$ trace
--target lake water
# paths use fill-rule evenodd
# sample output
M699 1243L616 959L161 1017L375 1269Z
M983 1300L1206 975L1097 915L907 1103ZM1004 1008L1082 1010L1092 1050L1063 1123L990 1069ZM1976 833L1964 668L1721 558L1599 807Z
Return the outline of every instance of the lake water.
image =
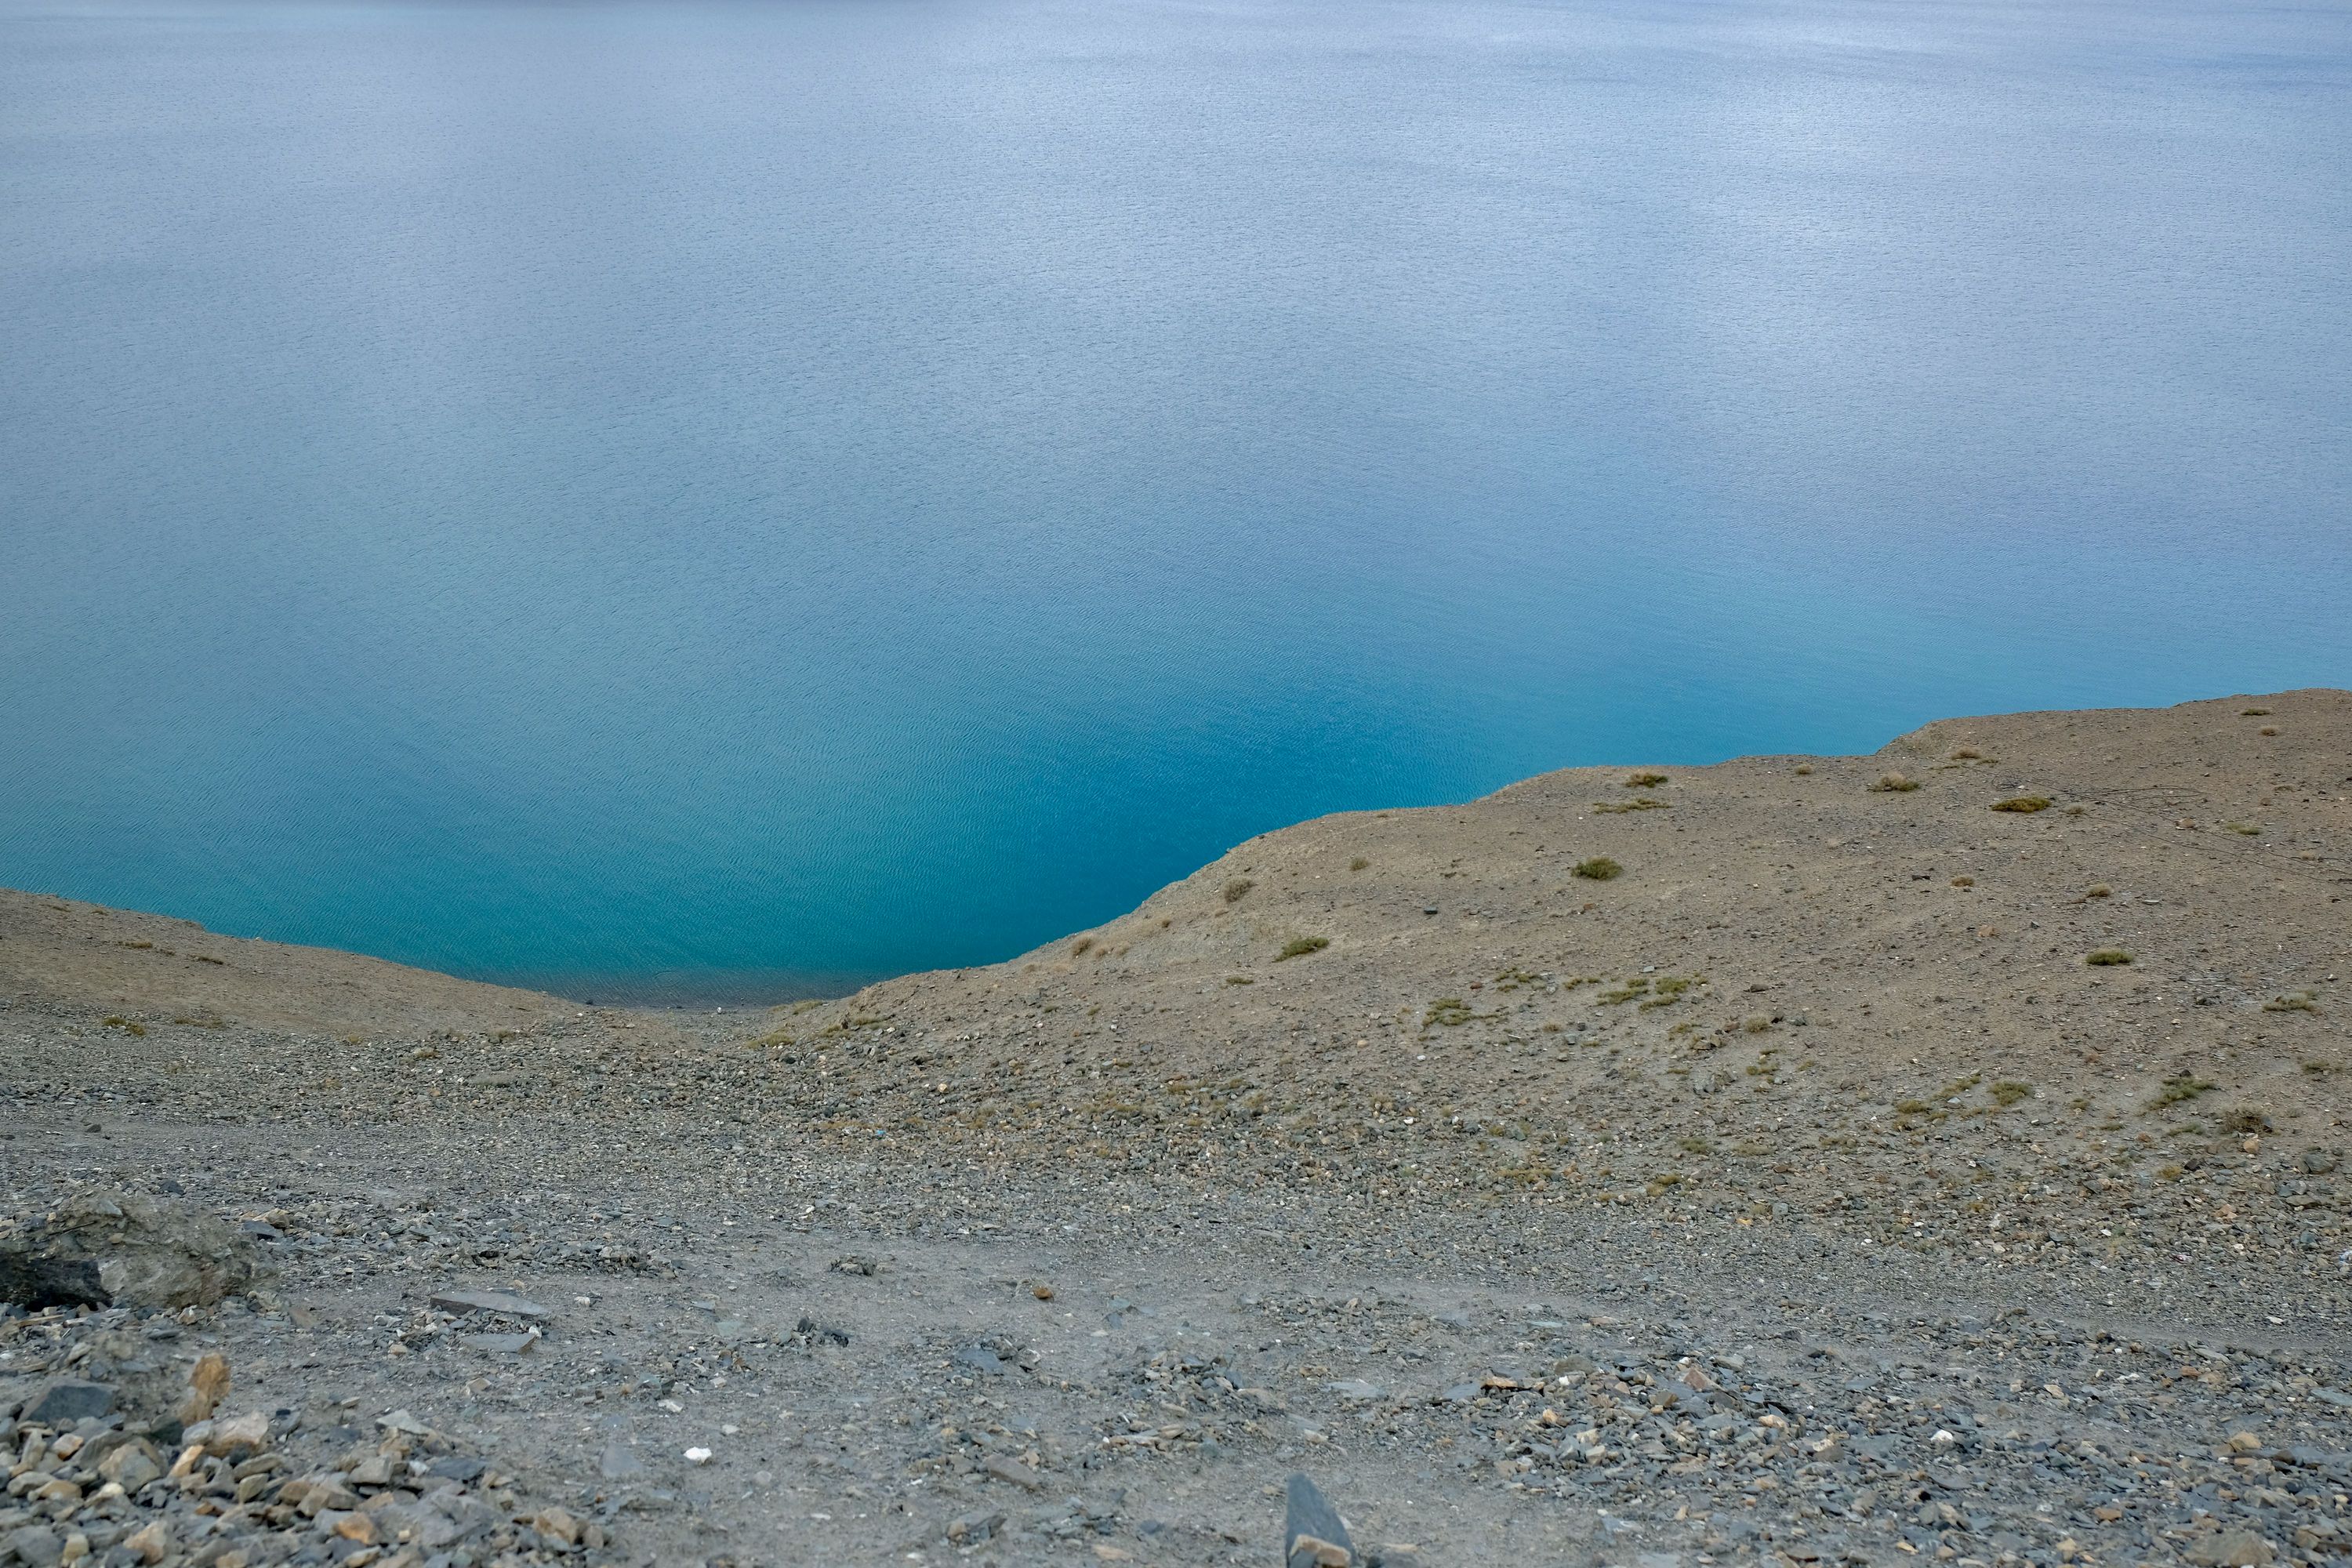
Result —
M902 969L992 960L1113 914L1248 835L1333 809L1463 799L1551 766L1869 747L1937 715L2352 682L2352 20L2345 5L1906 0L1714 4L816 0L732 5L0 3L0 881L587 995L750 1000Z

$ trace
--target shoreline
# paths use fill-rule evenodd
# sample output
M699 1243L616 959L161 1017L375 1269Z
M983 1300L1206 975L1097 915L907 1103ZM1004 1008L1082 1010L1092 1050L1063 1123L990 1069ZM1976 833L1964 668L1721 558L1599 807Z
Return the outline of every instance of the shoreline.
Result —
M2022 1568L2089 1561L2327 1568L2351 1552L2352 1258L2352 692L2305 691L2148 710L1943 721L1865 756L1546 773L1466 805L1328 816L1250 840L1119 918L992 967L895 977L839 1000L726 1016L581 1005L339 954L208 936L182 922L0 895L0 1243L79 1201L149 1201L226 1225L265 1273L251 1292L188 1310L0 1314L0 1417L24 1466L26 1415L69 1373L114 1403L86 1443L166 1430L159 1401L215 1353L279 1467L106 1499L36 1479L0 1509L0 1531L79 1532L106 1568L136 1535L166 1568L330 1561L347 1516L470 1532L446 1563L388 1535L383 1568L978 1562L1232 1567L1267 1560L1284 1474L1303 1468L1397 1567L1660 1560ZM274 1477L342 1488L307 1515Z

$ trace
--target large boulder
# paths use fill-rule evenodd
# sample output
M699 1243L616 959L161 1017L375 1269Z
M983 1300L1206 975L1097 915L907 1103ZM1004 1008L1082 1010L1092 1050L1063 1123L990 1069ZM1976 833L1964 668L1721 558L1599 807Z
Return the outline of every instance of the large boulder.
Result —
M90 1191L75 1194L47 1217L0 1237L0 1300L29 1306L131 1306L163 1309L210 1304L250 1287L259 1270L251 1240L213 1216L131 1193Z

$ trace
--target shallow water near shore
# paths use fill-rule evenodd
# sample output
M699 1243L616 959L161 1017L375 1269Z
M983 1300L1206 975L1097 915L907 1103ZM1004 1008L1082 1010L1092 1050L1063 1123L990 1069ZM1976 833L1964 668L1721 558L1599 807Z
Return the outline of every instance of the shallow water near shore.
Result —
M1463 799L1548 767L1868 748L1936 716L2352 683L2352 15L2206 5L0 5L0 881L587 996L732 1005L1008 954L1108 917L1249 835L1326 811Z

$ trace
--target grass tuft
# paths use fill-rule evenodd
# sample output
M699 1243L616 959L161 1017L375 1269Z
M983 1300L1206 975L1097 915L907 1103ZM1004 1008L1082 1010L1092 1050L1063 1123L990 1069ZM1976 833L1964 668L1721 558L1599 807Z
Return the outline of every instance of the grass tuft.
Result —
M1612 858L1602 856L1587 858L1577 863L1572 868L1572 874L1578 878L1599 881L1610 880L1621 876L1624 868Z
M2197 1079L2192 1073L2183 1072L2164 1080L2157 1097L2150 1102L2149 1110L2157 1110L2193 1100L2217 1087L2212 1081Z
M1874 793L1910 793L1921 787L1917 782L1900 773L1891 772L1884 774L1868 787Z
M1991 804L1990 810L2021 814L2036 813L2049 808L2052 803L2047 797L2036 795L2019 795Z
M2134 962L2132 955L2125 950L2109 947L2094 950L2085 955L2084 963L2093 966L2115 966L2128 965Z
M1286 942L1277 956L1276 963L1321 951L1329 945L1328 939L1318 936L1299 936Z
M1235 878L1225 884L1222 892L1224 901L1229 904L1236 904L1251 891L1255 885L1254 881L1246 878Z
M1654 772L1643 772L1630 775L1624 782L1625 787L1638 789L1654 787L1668 781L1668 775Z

